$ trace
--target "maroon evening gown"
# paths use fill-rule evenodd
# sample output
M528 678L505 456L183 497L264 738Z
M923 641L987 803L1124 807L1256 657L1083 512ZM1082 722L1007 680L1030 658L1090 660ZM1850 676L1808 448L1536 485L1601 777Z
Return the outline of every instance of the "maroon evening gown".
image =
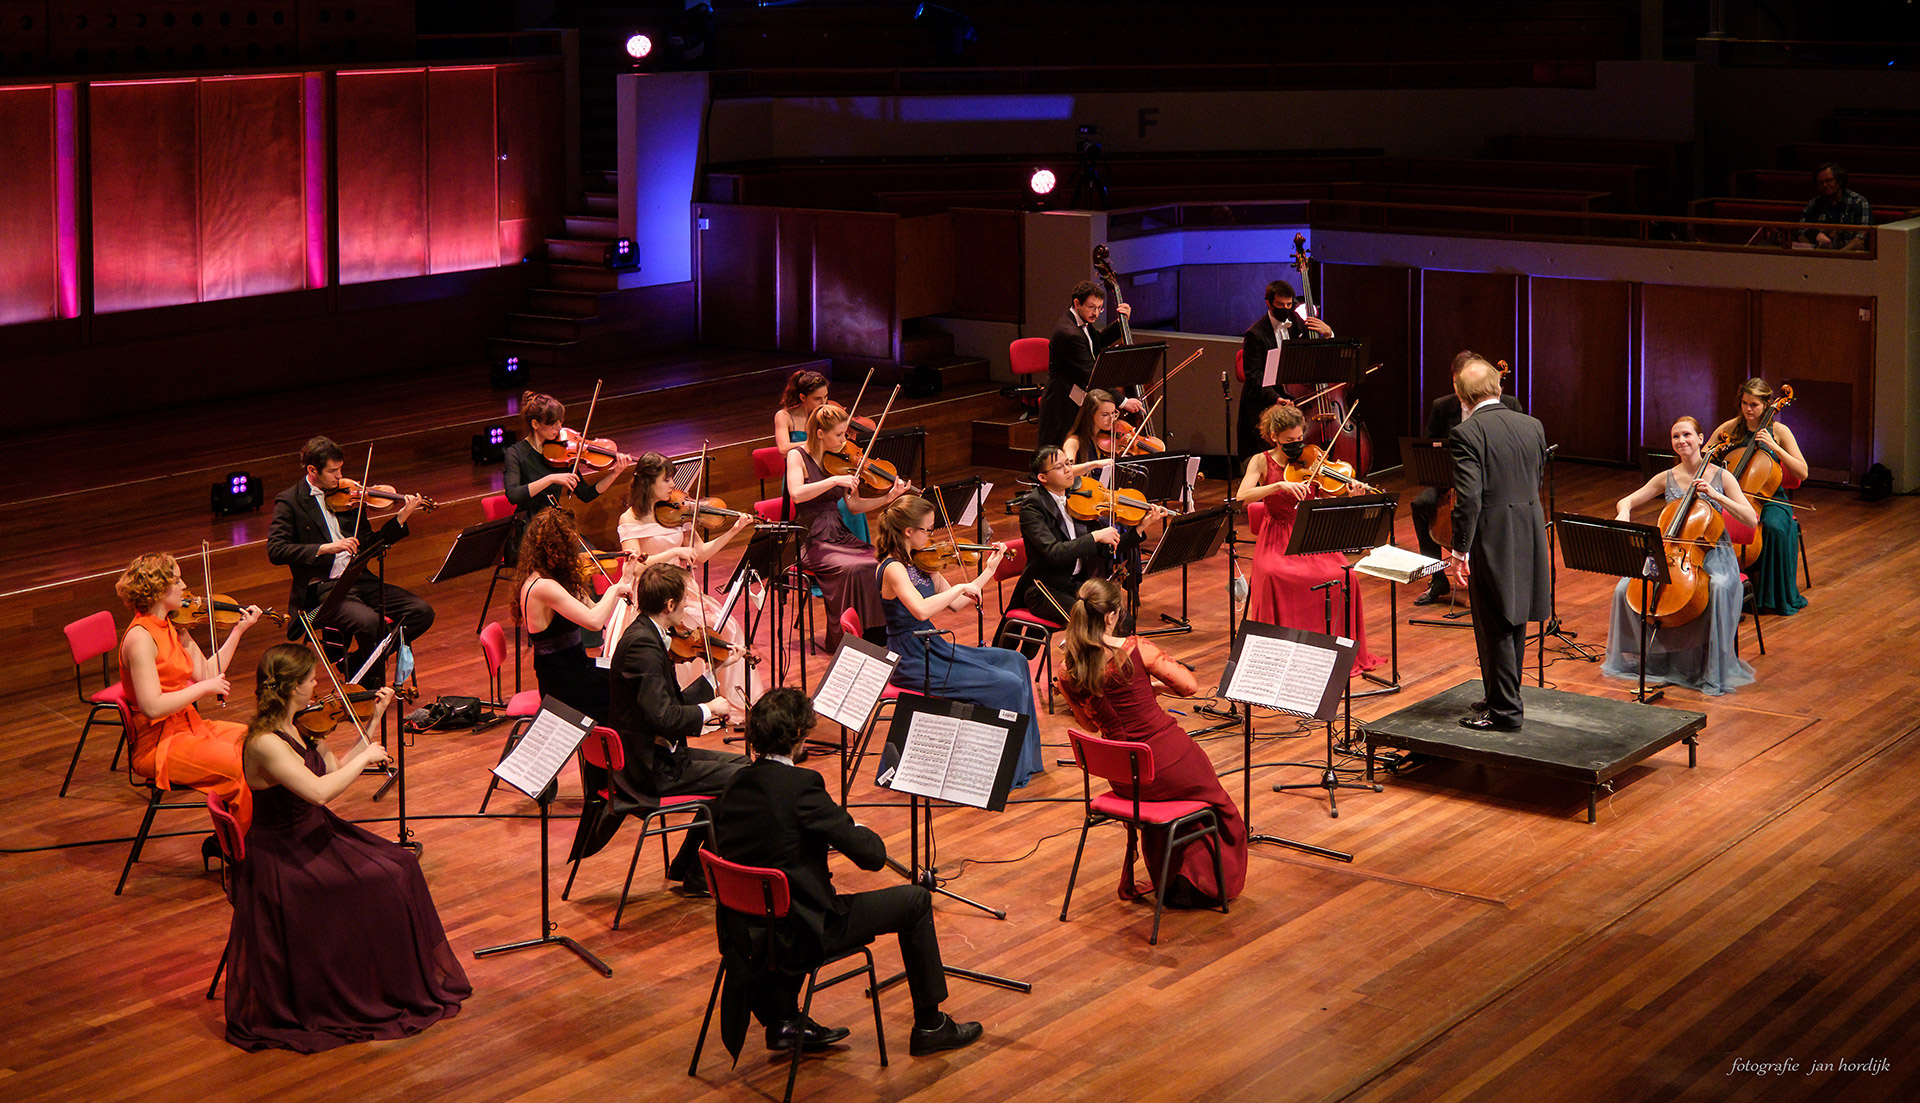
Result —
M1135 642L1123 667L1109 673L1102 695L1085 699L1060 683L1078 720L1097 728L1104 739L1145 742L1154 754L1155 779L1138 794L1142 800L1203 802L1216 809L1222 833L1221 863L1229 902L1243 892L1248 849L1247 828L1234 802L1222 786L1210 758L1159 703L1148 669ZM1179 906L1209 906L1219 901L1211 854L1204 841L1186 845L1173 863L1167 903ZM1158 872L1165 850L1165 831L1144 831L1143 836L1149 880ZM1132 838L1120 887L1122 900L1145 895L1134 883Z
M402 846L378 837L278 785L254 793L254 820L246 838L246 858L236 867L225 998L227 1041L249 1051L277 1048L313 1053L353 1042L404 1037L457 1013L472 987L447 941L416 857ZM305 764L317 775L326 772L319 748L311 743L304 749Z

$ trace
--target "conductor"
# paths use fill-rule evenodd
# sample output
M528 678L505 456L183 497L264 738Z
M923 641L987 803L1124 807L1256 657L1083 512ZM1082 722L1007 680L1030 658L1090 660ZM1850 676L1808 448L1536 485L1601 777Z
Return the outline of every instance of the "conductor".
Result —
M1454 388L1467 415L1449 434L1449 450L1455 466L1454 547L1448 551L1449 573L1467 589L1474 608L1474 634L1486 698L1459 725L1481 731L1517 731L1522 725L1520 678L1528 621L1550 617L1549 555L1538 488L1548 450L1540 421L1502 405L1499 372L1477 355L1463 364L1454 377Z

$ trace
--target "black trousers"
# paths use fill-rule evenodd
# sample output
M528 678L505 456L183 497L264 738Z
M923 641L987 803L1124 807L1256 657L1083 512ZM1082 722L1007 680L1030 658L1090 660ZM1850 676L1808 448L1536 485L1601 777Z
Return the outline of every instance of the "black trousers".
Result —
M1061 445L1071 430L1080 408L1073 400L1071 392L1075 382L1063 379L1057 381L1050 379L1040 399L1036 446Z
M840 897L850 905L846 918L828 917L822 950L829 956L864 945L884 933L896 933L916 1017L931 1017L946 999L948 991L933 920L930 891L918 885L902 885ZM798 1016L798 1000L805 978L780 976L779 982L767 985L761 992L761 1004L755 1011L763 1023L785 1022Z
M730 752L690 747L681 754L668 758L660 751L662 758L656 764L655 782L659 796L719 796L736 772L750 762L747 757ZM669 866L668 878L693 886L705 885L704 870L699 863L698 852L706 837L704 832L689 830L681 834L681 843Z
M1520 685L1526 645L1527 622L1511 626L1499 614L1499 598L1490 579L1482 572L1469 570L1468 591L1473 605L1473 628L1488 709L1487 716L1498 723L1516 725L1523 719Z
M391 630L382 619L382 587L376 574L367 571L355 581L347 598L322 626L342 630L352 639L353 647L345 664L349 674L362 663L366 654L383 641ZM385 615L394 625L405 629L405 637L410 647L432 627L436 612L428 602L402 587L389 583L384 588ZM369 685L384 684L387 654L383 656L369 676ZM312 608L324 604L334 584L327 580L318 585Z
M1440 491L1432 486L1422 489L1412 500L1409 508L1419 550L1422 554L1435 559L1442 558L1443 550L1431 534L1431 528L1437 516ZM1430 588L1434 593L1446 593L1451 589L1444 572L1432 576Z

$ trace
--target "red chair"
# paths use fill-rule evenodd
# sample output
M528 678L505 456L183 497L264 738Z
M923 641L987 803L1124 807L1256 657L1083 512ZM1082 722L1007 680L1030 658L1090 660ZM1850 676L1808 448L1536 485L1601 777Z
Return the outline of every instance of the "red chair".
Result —
M501 559L496 563L476 628L484 626L497 583L504 578L510 580L516 574L512 565L516 560L517 548L510 542L503 547ZM504 494L485 496L482 501L484 520L490 522L512 515L517 509Z
M1246 503L1249 523L1249 534L1257 538L1266 523L1267 517L1267 508L1263 501L1256 500Z
M1235 350L1234 359L1235 374L1238 381L1244 384L1246 378L1244 360L1244 347Z
M1204 839L1213 859L1217 885L1224 885L1220 824L1213 806L1197 801L1140 801L1140 787L1155 780L1153 749L1145 743L1104 739L1069 728L1069 736L1077 762L1082 766L1086 813L1060 917L1064 923L1088 833L1093 826L1113 821L1124 824L1131 840L1136 831L1151 827L1167 831L1167 845L1155 883L1155 909L1150 944L1156 944L1173 855L1187 845ZM1109 784L1111 791L1095 797L1091 792L1091 778L1096 775ZM1130 797L1118 794L1122 786L1129 786ZM1227 905L1223 898L1219 909L1226 914Z
M1752 582L1744 569L1739 575L1742 591L1742 614L1752 614L1760 654L1765 655L1764 637L1761 625L1761 618ZM1736 544L1747 543L1753 539L1756 527L1746 525L1731 514L1721 513L1730 541ZM1734 642L1736 656L1739 652L1739 638L1737 628Z
M1024 571L1027 563L1023 537L1007 541L1008 551L995 572L996 594L1002 605L1002 619L995 633L996 645L1019 651L1030 660L1037 657L1041 660L1040 676L1045 682L1049 714L1054 714L1054 701L1051 659L1051 641L1054 634L1065 629L1065 625L1038 615L1029 610L1007 608L1001 589L1002 580L1019 577Z
M206 797L206 805L211 818L222 861L221 872L223 891L230 905L235 902L235 870L246 858L245 838L237 820L219 795L210 793ZM207 993L207 1000L214 999L231 947L231 930L227 942L224 946Z
M706 848L699 855L706 872L708 883L718 906L758 922L770 924L786 921L791 907L791 891L785 874L777 869L747 866L724 860ZM881 1067L888 1064L879 1000L880 987L869 942L831 956L814 965L808 972L801 1010L801 1022L807 1021L815 993L864 974L868 979L867 994L873 1009ZM715 975L709 1002L689 1068L689 1077L697 1075L697 1068L726 973L724 954ZM866 963L823 982L818 979L821 970L857 955ZM804 1045L793 1045L784 1102L791 1102Z
M611 928L618 931L645 839L658 835L662 840L663 873L669 864L665 835L701 828L706 831L709 846L713 844L714 838L710 807L714 798L709 796L669 796L661 798L658 808L643 814L629 869ZM580 753L585 761L606 771L610 777L607 787L588 794L589 801L609 801L612 795L611 775L623 769L625 764L624 747L617 731L608 727L596 726L581 744ZM579 869L581 859L575 859L561 897L566 901ZM672 814L687 814L693 817L685 823L672 825L665 823L665 817ZM659 826L652 826L655 819L662 820Z
M509 700L503 702L502 672L506 646L504 631L499 622L490 622L479 632L479 641L482 648L492 697L488 704L502 711L501 718L512 721L499 761L503 761L510 754L540 711L543 695L537 690L519 691ZM489 783L478 813L484 815L491 797L500 783L498 777L490 775Z
M197 810L205 807L204 801L196 790L176 784L163 789L150 778L139 777L134 771L132 751L130 747L127 756L127 777L130 785L146 789L147 802L142 821L136 833L126 862L113 894L118 896L122 893L132 867L139 859L151 831L152 824L157 813L164 810ZM123 699L116 706L124 730L130 733L132 724L131 704ZM189 802L167 802L167 796L192 793L193 799ZM203 864L209 853L208 847L202 843Z
M65 797L91 728L96 721L121 724L121 731L110 769L117 769L120 754L126 740L126 729L120 718L119 706L124 700L124 688L113 672L109 657L117 651L118 633L111 611L102 611L66 625L65 631L74 665L76 697L90 709L58 795ZM103 685L101 690L88 693L84 688L82 666L96 658L100 660ZM112 720L100 720L104 712Z
M1032 377L1047 370L1049 359L1049 339L1042 337L1018 338L1010 343L1008 352L1010 367L1017 380L1015 385L1001 388L1000 394L1018 401L1023 405L1022 420L1030 420L1037 412L1042 387L1031 384Z
M751 455L755 475L759 482L759 494L763 499L766 495L767 481L776 479L784 481L786 468L785 453L777 446L767 446L754 449Z

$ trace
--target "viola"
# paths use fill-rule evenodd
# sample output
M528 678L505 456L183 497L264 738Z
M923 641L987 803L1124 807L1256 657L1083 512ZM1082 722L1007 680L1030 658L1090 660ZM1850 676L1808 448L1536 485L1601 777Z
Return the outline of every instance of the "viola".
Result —
M1080 475L1065 492L1069 514L1076 519L1089 522L1103 518L1111 518L1115 524L1136 527L1158 512L1169 512L1131 491L1115 491L1088 475Z
M576 465L603 472L619 461L621 454L615 441L604 438L586 440L579 431L562 427L559 436L542 444L540 453L550 466L572 468Z
M214 594L210 602L188 591L181 607L170 612L168 616L169 622L176 626L198 625L206 620L210 603L214 627L227 630L237 624L245 607L226 594ZM281 625L285 624L285 617L271 608L265 608L262 612L263 617Z
M996 549L991 545L964 543L942 545L935 543L913 552L911 557L913 565L925 573L932 574L957 566L976 573L987 556L991 555Z
M896 468L889 461L866 458L864 451L849 440L840 450L824 452L821 459L822 466L830 476L860 474L862 486L877 493L889 492L899 477ZM918 493L920 489L909 483L908 492Z
M1784 480L1784 471L1778 458L1758 442L1757 433L1772 429L1777 412L1793 401L1792 386L1782 383L1780 396L1769 404L1758 425L1736 445L1731 433L1706 451L1707 458L1729 469L1749 497L1767 500L1775 499ZM1754 526L1751 543L1736 545L1741 567L1751 567L1762 550L1763 540L1760 526ZM1738 457L1726 461L1720 458L1737 449Z
M350 716L363 725L373 719L377 706L377 692L349 682L338 691L314 699L294 717L295 727L311 736L324 736L341 724L348 722ZM417 697L417 691L410 687L401 687L395 690L396 700L409 701Z
M1333 453L1316 445L1307 445L1298 460L1285 461L1283 478L1290 482L1306 483L1315 488L1318 494L1331 497L1346 496L1353 493L1378 493L1377 489L1356 479L1353 464L1331 458ZM1269 463L1278 462L1277 458L1269 454Z
M343 476L334 489L327 491L325 498L326 507L332 512L339 513L360 508L363 504L375 508L398 508L404 505L406 495L399 492L389 485L364 486L359 482ZM419 509L431 512L439 506L433 499L423 497Z
M700 536L709 538L740 518L751 519L751 515L728 509L723 499L716 497L695 500L676 487L663 499L655 503L652 511L655 521L665 527L674 528L694 520L697 511Z
M737 656L738 648L711 630L676 627L669 630L669 653L676 664L685 663L700 659L708 660L712 667L718 667L730 662Z
M1721 540L1726 528L1720 513L1698 495L1697 489L1690 484L1685 495L1666 504L1659 521L1670 582L1648 588L1646 615L1657 627L1677 627L1693 621L1709 607L1710 585L1703 561L1708 551ZM1626 589L1629 606L1636 613L1643 613L1643 587L1629 584Z

